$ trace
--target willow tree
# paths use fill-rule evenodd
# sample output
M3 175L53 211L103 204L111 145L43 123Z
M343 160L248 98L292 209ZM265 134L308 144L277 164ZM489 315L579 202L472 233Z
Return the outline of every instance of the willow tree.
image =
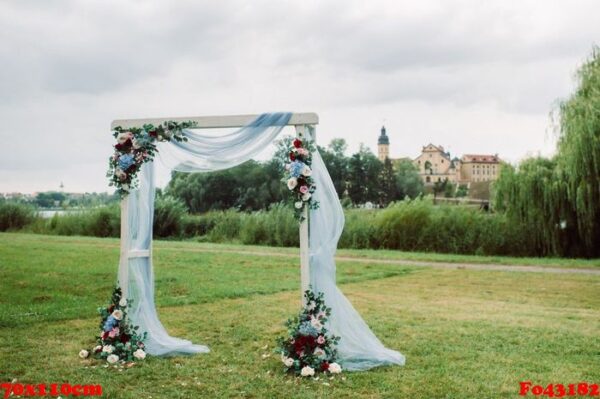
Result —
M516 168L509 166L504 167L494 187L496 208L505 212L514 223L519 223L532 233L528 235L535 253L542 255L583 256L589 257L600 256L600 51L595 47L590 57L577 72L578 87L571 97L561 102L558 108L559 121L557 155L551 159L535 158L524 161Z
M567 185L566 195L571 206L571 222L576 223L577 230L584 246L586 256L600 256L600 49L595 47L589 59L579 70L577 76L579 85L574 94L567 100L560 104L560 135L558 145L558 168Z

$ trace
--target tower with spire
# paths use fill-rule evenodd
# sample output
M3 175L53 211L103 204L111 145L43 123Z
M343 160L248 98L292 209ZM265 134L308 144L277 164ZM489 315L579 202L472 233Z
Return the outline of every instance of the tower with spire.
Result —
M389 138L386 134L386 130L385 126L382 126L381 131L381 133L378 139L378 157L381 162L382 162L386 161L384 160L389 157Z

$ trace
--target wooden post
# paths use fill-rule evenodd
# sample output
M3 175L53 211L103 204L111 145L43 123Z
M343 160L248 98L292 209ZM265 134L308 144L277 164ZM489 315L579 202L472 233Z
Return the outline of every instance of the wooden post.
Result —
M301 295L303 306L305 303L304 292L309 289L310 280L309 273L309 215L308 208L305 206L302 213L303 217L303 221L300 224L299 230L300 242L300 264L301 286ZM306 125L296 125L296 135L299 139L304 140L306 131Z
M129 233L128 216L129 196L127 196L121 200L121 222L120 237L120 257L118 277L118 282L121 289L123 298L128 298L128 289L129 255L129 249L127 246Z

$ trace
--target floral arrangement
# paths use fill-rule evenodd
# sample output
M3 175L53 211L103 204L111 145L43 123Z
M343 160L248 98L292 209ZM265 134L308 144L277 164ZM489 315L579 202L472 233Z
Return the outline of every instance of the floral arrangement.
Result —
M279 338L277 351L280 355L286 371L305 377L313 376L319 372L335 374L341 373L342 368L336 361L337 351L336 347L340 338L329 333L325 326L332 309L325 307L323 292L316 295L310 290L306 290L304 294L306 304L302 309L297 317L288 320L286 324L288 331L288 336Z
M106 176L110 179L109 186L115 186L122 197L127 195L132 188L136 188L138 183L136 177L143 163L152 161L157 152L156 141L168 141L175 140L179 142L187 140L182 131L185 129L195 127L196 123L191 121L185 122L180 122L168 121L156 126L150 124L146 124L141 128L133 127L128 129L124 129L119 126L114 129L113 135L118 142L114 146L114 153L109 159L109 169Z
M316 189L312 176L311 163L311 152L314 151L310 142L304 142L297 137L292 143L289 153L290 163L286 164L286 170L289 174L287 181L287 187L293 194L295 217L300 221L304 220L303 210L306 205L310 209L318 209L319 205L318 202L313 200L312 195Z
M100 328L101 332L97 339L97 345L90 351L84 349L80 351L79 356L84 359L89 357L93 357L106 360L110 364L114 364L118 362L131 362L145 359L146 355L143 342L146 337L146 332L140 335L137 331L139 327L133 326L128 322L127 315L127 310L132 301L122 298L122 294L121 290L117 285L113 292L111 300L107 306L98 308L98 312L101 317Z

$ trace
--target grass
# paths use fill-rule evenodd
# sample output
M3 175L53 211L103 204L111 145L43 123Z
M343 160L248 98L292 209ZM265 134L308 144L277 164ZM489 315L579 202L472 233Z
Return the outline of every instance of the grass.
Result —
M70 382L102 384L106 398L280 398L347 398L518 398L518 381L529 380L542 384L557 383L600 382L600 293L600 276L435 269L344 261L337 264L340 286L384 344L407 355L405 367L385 367L359 373L347 373L332 380L301 380L282 375L279 357L271 354L275 338L284 332L283 321L297 311L299 302L297 257L258 255L246 255L227 251L244 251L244 247L158 241L154 247L157 300L161 319L171 334L210 346L210 354L185 357L153 358L122 372L77 358L78 349L91 346L97 327L96 306L105 302L115 279L118 259L118 241L111 239L0 234L0 382L16 379L24 383ZM258 248L262 251L293 253L288 249Z

